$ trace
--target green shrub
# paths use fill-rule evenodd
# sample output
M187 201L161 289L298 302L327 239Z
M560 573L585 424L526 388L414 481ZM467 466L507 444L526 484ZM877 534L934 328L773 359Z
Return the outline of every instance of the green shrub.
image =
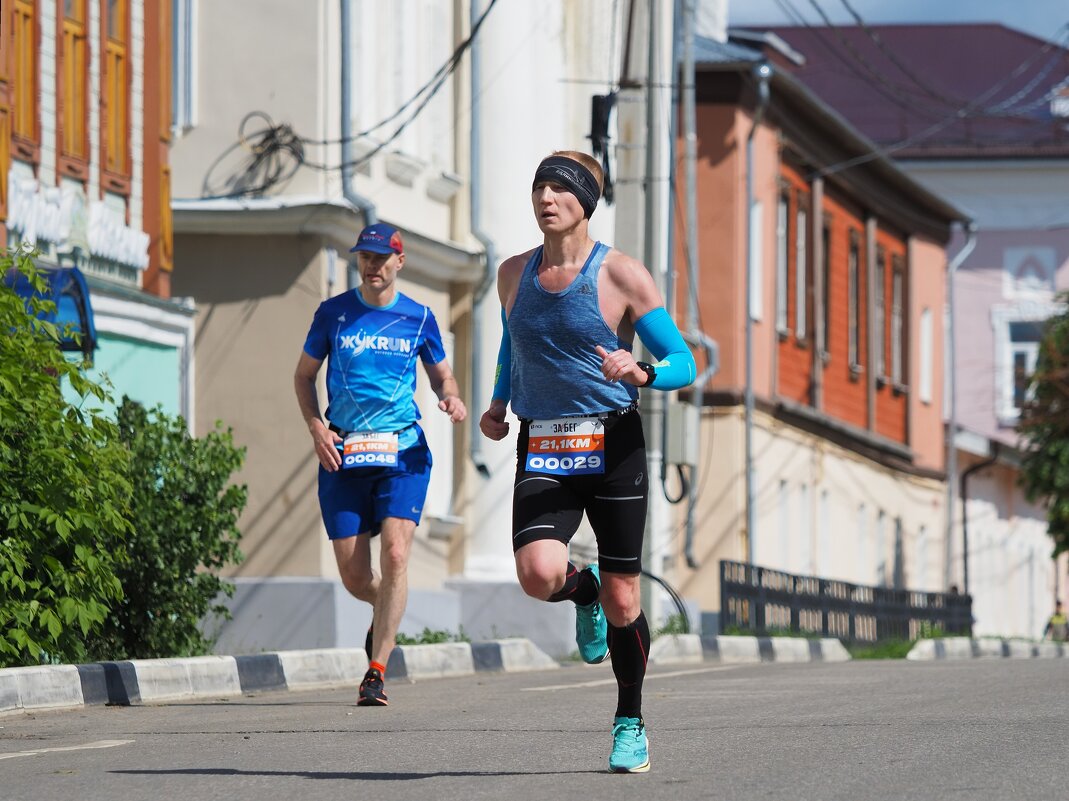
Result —
M65 378L79 396L106 400L107 390L83 377L80 365L67 359L59 348L60 332L55 325L27 315L25 302L9 287L0 284L0 558L0 666L85 661L85 642L101 627L110 609L123 594L117 574L126 560L124 541L130 529L127 514L131 488L127 479L129 455L119 442L115 424L103 417L69 405L62 397L60 385ZM27 249L0 254L0 271L19 270L42 293L46 286ZM37 298L30 303L35 314L55 307Z
M686 617L680 613L674 613L665 620L663 626L655 630L652 634L652 638L656 638L665 635L676 635L689 633L688 623Z
M414 637L398 632L396 639L397 645L435 644L453 642L470 642L470 638L466 635L461 627L458 634L444 630L432 630L426 626L419 635Z
M199 626L207 616L230 617L226 607L216 602L220 594L233 595L233 585L214 574L221 568L240 561L238 519L247 499L246 487L230 484L231 475L242 465L245 450L234 446L230 430L217 429L198 439L189 435L183 418L165 414L161 409L148 410L125 396L118 410L118 436L130 453L131 511L132 530L126 543L131 559L117 571L126 595L113 610L91 648L99 659L144 658L198 655L209 652L212 643Z
M853 659L904 659L915 644L916 640L888 639L874 642L845 642L844 645Z

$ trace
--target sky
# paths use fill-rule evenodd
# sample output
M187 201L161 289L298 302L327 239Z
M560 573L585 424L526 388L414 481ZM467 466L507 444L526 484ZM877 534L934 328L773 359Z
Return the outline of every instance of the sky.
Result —
M1056 32L1069 21L1069 0L845 0L869 24L941 22L998 22L1046 40L1053 38ZM842 0L728 0L729 25L739 27L749 23L789 25L799 24L782 7L793 8L810 24L823 25L823 21L814 7L814 2L822 8L835 24L855 24Z

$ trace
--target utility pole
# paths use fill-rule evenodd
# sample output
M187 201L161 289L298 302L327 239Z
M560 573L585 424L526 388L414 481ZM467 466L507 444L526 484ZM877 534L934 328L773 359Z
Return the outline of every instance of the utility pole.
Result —
M671 32L673 26L664 24L666 19L671 22L674 4L648 0L648 22L646 84L646 138L644 180L644 218L643 259L662 295L665 290L667 203L668 150L667 146L668 114L671 107L668 87L673 76L666 75L665 58L671 58L671 48L662 46L665 31ZM665 402L661 392L649 391L643 396L649 489L649 504L644 535L643 562L645 568L656 575L660 575L663 562L663 545L667 535L669 508L660 487L663 458L663 433L660 423ZM649 581L642 582L642 605L654 626L660 621L660 598Z

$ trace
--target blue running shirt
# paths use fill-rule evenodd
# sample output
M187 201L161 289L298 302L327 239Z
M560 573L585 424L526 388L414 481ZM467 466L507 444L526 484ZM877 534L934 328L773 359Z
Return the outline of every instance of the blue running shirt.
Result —
M421 417L414 399L416 384L416 354L428 365L436 364L446 357L435 317L429 308L398 292L393 302L387 307L373 307L364 301L357 288L322 302L317 310L304 345L304 352L319 361L329 356L326 379L328 395L327 419L343 431L397 432L412 426ZM407 447L417 432L411 430L402 435L400 447Z

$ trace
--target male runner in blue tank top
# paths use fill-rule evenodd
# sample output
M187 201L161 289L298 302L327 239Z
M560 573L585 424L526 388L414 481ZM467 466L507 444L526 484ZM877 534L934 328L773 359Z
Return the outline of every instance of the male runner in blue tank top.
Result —
M610 655L619 689L609 770L624 773L649 771L648 741L641 710L641 692L650 645L650 630L640 604L639 580L648 491L646 452L638 406L638 386L672 391L692 383L696 374L694 359L666 310L650 274L640 262L588 237L588 222L602 192L602 168L589 154L559 150L539 163L532 186L533 211L544 238L543 246L505 260L498 271L498 288L503 310L504 329L493 398L479 425L483 434L498 441L509 433L505 417L508 402L521 421L513 514L513 545L519 581L528 595L551 602L570 600L576 604L576 637L582 659L593 664ZM568 559L568 545L586 512L598 544L598 561L579 572ZM631 346L636 333L659 361L652 365L635 361Z
M363 229L354 248L362 285L321 303L315 315L295 372L295 391L320 464L318 481L321 512L344 586L352 595L373 605L369 669L359 689L358 706L387 706L383 685L387 664L407 602L407 561L427 491L432 461L415 401L417 355L439 400L438 407L456 424L467 417L456 381L447 363L438 326L432 311L396 290L395 280L405 261L401 236L394 227L379 223ZM329 357L327 377L328 406L325 423L320 413L315 380L324 359ZM380 576L371 567L370 538L381 533Z

